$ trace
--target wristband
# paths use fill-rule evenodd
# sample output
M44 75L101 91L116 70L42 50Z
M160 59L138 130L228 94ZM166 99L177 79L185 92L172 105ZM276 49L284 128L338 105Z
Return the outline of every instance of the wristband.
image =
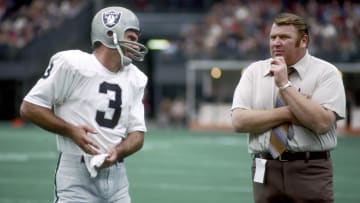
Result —
M289 80L286 84L280 87L279 88L280 91L282 91L286 89L287 88L292 86L292 84Z

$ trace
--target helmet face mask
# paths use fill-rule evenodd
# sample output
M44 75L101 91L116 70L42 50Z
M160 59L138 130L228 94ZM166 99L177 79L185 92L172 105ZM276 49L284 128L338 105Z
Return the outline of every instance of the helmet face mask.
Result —
M139 61L143 61L144 57L145 56L147 52L147 48L143 45L139 43L132 41L127 41L123 40L125 41L118 41L119 44L122 49L126 50L131 53L131 58L134 60ZM136 47L138 48L133 48Z
M139 21L135 14L129 10L125 8L121 7L108 7L99 11L94 17L92 22L91 33L91 39L93 47L97 41L109 48L113 49L117 49L121 58L123 65L127 65L131 63L132 59L138 61L142 61L148 50L144 45L134 41L129 41L124 38L126 31L131 30L140 33ZM129 57L124 55L124 50L130 53Z

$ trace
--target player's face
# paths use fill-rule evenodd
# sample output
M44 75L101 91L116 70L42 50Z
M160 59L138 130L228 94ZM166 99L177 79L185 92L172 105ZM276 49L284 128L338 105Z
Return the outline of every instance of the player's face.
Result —
M139 37L137 32L132 30L127 30L124 35L124 39L128 41L137 42L138 42ZM125 55L130 58L131 58L132 54L131 52L130 52L125 49L126 50L122 50L124 51L124 55ZM129 46L136 50L140 50L140 47L133 44L129 44Z
M270 38L269 43L271 55L273 58L277 56L284 56L287 65L292 65L296 63L300 58L302 58L305 53L306 49L306 40L304 37L300 37L296 28L292 25L284 25L278 26L280 25L273 24L270 33Z

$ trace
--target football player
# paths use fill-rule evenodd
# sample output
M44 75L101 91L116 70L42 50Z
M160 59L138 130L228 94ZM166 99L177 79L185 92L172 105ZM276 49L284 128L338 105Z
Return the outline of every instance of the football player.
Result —
M144 114L144 106L142 101L148 77L133 64L132 60L142 61L148 49L138 42L140 33L139 20L133 12L123 7L108 7L101 10L93 17L91 29L91 37L93 49L92 53L88 53L78 50L61 51L52 56L45 72L35 85L25 97L21 106L21 116L47 130L56 134L59 157L55 175L55 189L54 202L103 202L130 203L128 180L123 159L136 152L142 148L146 129Z

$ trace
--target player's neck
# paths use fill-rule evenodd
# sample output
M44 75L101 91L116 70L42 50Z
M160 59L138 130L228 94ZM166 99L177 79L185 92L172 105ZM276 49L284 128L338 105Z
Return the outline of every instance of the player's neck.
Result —
M107 69L112 72L116 73L117 72L121 69L121 62L119 54L115 51L117 50L112 50L108 48L104 47L98 47L100 48L93 51L95 52L93 52L98 61Z

